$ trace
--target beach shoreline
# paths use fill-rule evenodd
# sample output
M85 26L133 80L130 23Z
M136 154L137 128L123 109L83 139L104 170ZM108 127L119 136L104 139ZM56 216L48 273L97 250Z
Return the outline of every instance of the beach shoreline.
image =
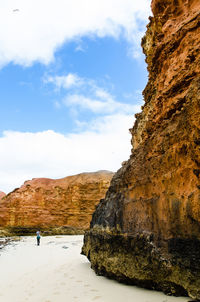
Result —
M0 301L7 302L60 302L73 301L88 302L92 301L107 302L115 301L116 302L126 301L149 302L185 302L191 300L187 297L175 297L167 296L162 293L144 289L119 283L101 276L96 276L94 272L90 269L90 264L86 257L80 254L83 241L83 235L75 236L56 236L42 237L40 246L36 246L36 237L21 237L21 241L14 241L0 250L0 265L1 269L0 282Z

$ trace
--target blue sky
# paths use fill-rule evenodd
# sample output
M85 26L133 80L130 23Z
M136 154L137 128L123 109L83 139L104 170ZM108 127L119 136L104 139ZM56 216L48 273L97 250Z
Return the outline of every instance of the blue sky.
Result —
M60 0L60 1L43 2L28 0L10 1L0 4L0 94L1 114L0 131L0 190L8 192L20 185L26 180L35 177L44 177L59 178L72 174L103 169L116 171L120 166L122 161L128 159L131 147L128 129L133 126L135 113L139 111L143 102L141 93L147 83L147 75L146 66L140 45L140 39L144 33L150 11L150 0L106 0L85 0L84 4L79 0L73 2ZM7 28L5 32L2 28Z
M87 50L77 51L77 43L73 42L64 46L55 55L55 62L47 66L37 63L30 67L24 67L17 65L9 64L0 70L0 99L3 100L1 106L2 118L0 126L1 135L4 130L25 131L30 131L34 132L47 130L51 129L63 133L74 130L76 126L68 108L64 107L59 109L56 105L73 89L55 89L54 83L45 83L45 78L49 77L62 76L66 76L69 74L75 74L87 81L92 80L96 82L99 86L113 94L121 103L136 104L141 100L141 92L145 85L147 78L146 68L143 55L136 61L128 54L128 46L126 41L122 40L117 41L111 38L95 39L91 40L87 38L83 39L82 43ZM88 111L79 117L83 120L86 118L92 118L92 114ZM78 87L77 91L83 90Z

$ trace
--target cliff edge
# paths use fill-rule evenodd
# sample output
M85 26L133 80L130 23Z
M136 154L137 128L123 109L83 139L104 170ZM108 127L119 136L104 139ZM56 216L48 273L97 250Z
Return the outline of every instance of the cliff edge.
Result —
M5 196L7 195L3 192L1 191L0 191L0 200Z
M53 227L70 227L75 229L84 230L88 228L91 220L92 214L100 199L105 197L105 194L109 186L113 173L108 171L100 171L92 173L84 173L55 180L46 178L37 178L25 182L21 187L6 195L0 202L0 228L10 228L11 231L15 232L26 232L39 228L47 230Z
M136 122L131 130L132 136L132 152L130 158L114 176L112 180L105 199L100 202L93 216L90 229L85 235L82 253L87 256L97 274L105 275L123 282L139 285L148 288L161 290L168 294L181 295L188 295L196 299L200 299L200 133L200 0L152 0L152 15L146 34L142 41L142 45L148 66L149 78L147 85L143 93L145 101L142 112L136 115Z

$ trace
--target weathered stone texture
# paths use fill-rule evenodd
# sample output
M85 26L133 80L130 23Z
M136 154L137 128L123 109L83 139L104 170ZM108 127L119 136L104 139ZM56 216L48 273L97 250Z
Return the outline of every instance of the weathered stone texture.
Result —
M90 221L95 208L101 198L105 197L105 193L109 186L113 173L106 171L100 171L95 173L84 173L56 180L44 178L37 178L30 181L26 181L23 186L8 194L0 203L0 227L39 227L43 228L65 226L74 227L80 229L88 229Z
M152 9L154 16L150 18L146 36L142 39L142 44L148 65L149 77L148 83L143 93L145 101L142 112L136 115L136 121L134 127L130 130L132 134L132 153L130 158L114 176L105 198L99 205L93 216L90 231L86 234L83 252L91 261L92 266L97 273L107 275L120 280L134 283L150 288L156 288L172 294L183 294L187 292L191 297L200 299L200 130L200 0L152 0Z
M7 195L3 192L1 191L0 191L0 200L5 196Z

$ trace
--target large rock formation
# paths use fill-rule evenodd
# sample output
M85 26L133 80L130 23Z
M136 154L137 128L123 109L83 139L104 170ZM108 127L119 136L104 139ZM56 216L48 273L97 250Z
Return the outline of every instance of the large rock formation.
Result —
M3 192L1 191L0 191L0 200L5 196L7 195Z
M100 171L95 173L85 173L55 180L44 178L37 178L30 181L26 181L21 187L8 194L0 203L0 227L12 227L13 229L24 230L28 228L38 228L47 229L51 227L58 227L63 226L76 228L80 230L84 230L88 228L95 207L101 198L105 197L105 194L109 186L113 173L106 171Z
M143 93L145 101L142 112L136 115L135 126L131 129L133 150L130 158L116 174L113 178L105 199L100 202L91 222L91 229L86 234L84 240L83 253L90 259L92 268L98 273L126 282L164 291L169 294L183 295L187 294L194 298L200 299L200 0L152 0L152 7L153 15L147 28L147 32L142 42L149 73L149 81Z

